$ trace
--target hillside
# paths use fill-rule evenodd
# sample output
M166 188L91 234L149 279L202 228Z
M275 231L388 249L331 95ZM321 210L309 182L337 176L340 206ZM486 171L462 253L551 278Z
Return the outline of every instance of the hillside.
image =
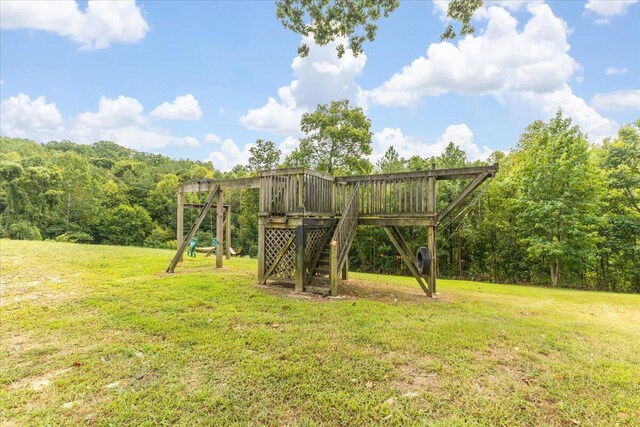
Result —
M172 253L168 250L1 240L2 296L0 402L2 422L9 425L64 424L155 425L238 424L297 425L429 424L434 425L632 425L640 416L640 352L640 296L441 280L437 300L427 300L411 278L357 274L341 290L345 298L334 299L294 294L288 289L255 286L256 260L234 258L219 271L205 258L188 259L174 276L162 273Z

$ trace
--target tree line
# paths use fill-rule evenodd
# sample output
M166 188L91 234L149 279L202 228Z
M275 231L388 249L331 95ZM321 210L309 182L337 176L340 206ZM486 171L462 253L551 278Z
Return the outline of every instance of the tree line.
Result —
M452 168L499 163L500 169L495 178L441 225L437 236L439 277L443 277L513 283L560 286L622 292L640 292L640 121L621 127L616 136L598 145L588 143L587 137L560 110L549 122L536 121L526 128L511 153L495 152L485 161L469 161L465 152L451 142L439 156L402 158L392 146L375 165L366 159L371 152L371 124L360 108L350 108L348 101L335 101L303 116L301 127L306 134L297 149L283 159L273 141L256 140L247 164L222 174L209 162L171 159L161 155L138 152L105 140L88 145L59 140L43 144L16 138L0 137L0 235L15 239L50 239L69 242L175 248L176 192L179 184L201 178L236 178L254 175L260 170L301 165L337 175L418 171L433 167ZM349 259L351 269L388 274L409 274L382 228L360 226ZM226 192L224 201L231 204L233 245L251 256L257 255L257 189ZM464 187L467 182L439 181L437 207L442 210ZM426 228L405 226L401 231L413 249L426 244ZM216 231L213 213L202 225L198 238L209 241ZM201 203L205 195L188 194L187 203ZM198 213L196 209L185 213L185 223L193 222Z

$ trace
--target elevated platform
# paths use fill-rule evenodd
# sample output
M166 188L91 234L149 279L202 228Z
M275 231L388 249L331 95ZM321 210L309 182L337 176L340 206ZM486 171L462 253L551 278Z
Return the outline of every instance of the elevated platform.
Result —
M261 172L255 177L227 180L199 180L179 187L178 239L180 246L177 257L186 246L182 233L182 210L185 206L183 199L185 193L210 193L206 203L201 208L200 222L217 195L218 223L222 224L223 194L225 190L259 189L258 240L258 278L262 284L270 280L294 282L296 291L314 288L335 294L338 280L347 278L349 250L358 225L382 226L421 287L430 296L435 292L436 260L435 234L436 226L486 180L498 172L497 164L492 166L449 169L433 169L415 172L336 177L305 168L281 169ZM419 271L412 249L408 247L397 228L399 226L425 226L427 245L433 260L427 272ZM451 179L471 180L461 193L440 211L436 210L436 181ZM197 221L187 237L188 241L200 225ZM222 257L217 255L217 266L222 266Z

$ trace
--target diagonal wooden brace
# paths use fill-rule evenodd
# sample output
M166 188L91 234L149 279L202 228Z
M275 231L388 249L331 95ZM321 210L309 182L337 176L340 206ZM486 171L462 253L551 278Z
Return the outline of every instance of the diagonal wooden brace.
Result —
M168 273L173 273L178 262L180 262L183 253L200 226L205 217L207 212L211 207L216 196L219 190L219 186L217 184L211 191L206 200L205 204L203 205L198 217L190 229L186 237L182 242L166 271Z
M408 246L402 237L399 231L396 227L384 227L384 229L393 244L410 271L420 286L428 297L432 297L433 291L424 283L429 283L426 277L420 274L416 266L416 261Z

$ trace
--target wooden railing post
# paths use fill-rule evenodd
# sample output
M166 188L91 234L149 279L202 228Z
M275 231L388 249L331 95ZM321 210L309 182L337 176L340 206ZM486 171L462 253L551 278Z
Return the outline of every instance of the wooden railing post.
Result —
M338 254L337 241L333 239L330 244L330 296L336 296L337 294L338 267Z

